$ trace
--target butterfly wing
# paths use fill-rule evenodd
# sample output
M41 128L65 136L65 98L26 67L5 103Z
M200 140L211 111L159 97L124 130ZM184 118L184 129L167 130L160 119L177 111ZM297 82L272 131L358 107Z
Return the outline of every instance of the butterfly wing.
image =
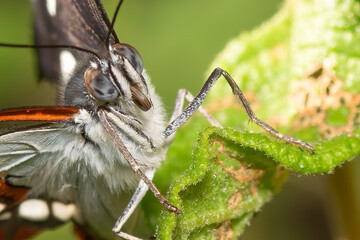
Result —
M8 209L7 209L0 213L0 239L5 240L19 240L28 239L36 235L43 230L47 228L51 228L56 227L64 223L65 221L54 216L52 211L53 211L51 202L47 202L41 199L28 199ZM27 212L27 216L22 215Z
M35 45L64 45L75 46L85 48L95 52L101 57L108 58L108 50L106 44L106 40L110 26L110 22L102 4L99 0L33 0L35 35ZM71 49L57 48L48 49L48 48L37 49L39 70L40 76L58 84L60 87L59 91L64 91L62 87L66 86L71 77L82 77L82 75L77 76L83 69L83 64L88 64L94 56L90 54ZM113 30L110 39L110 43L118 42L118 38ZM62 105L63 101L59 100Z
M0 111L0 211L0 239L25 239L35 234L43 228L57 226L65 221L65 218L60 219L53 216L54 210L48 201L40 200L29 200L31 197L31 188L28 184L30 176L38 173L37 171L44 162L43 156L52 152L54 148L51 145L51 141L56 142L59 135L71 135L71 133L64 131L69 125L74 124L74 115L80 110L72 107L42 107L40 108L12 109ZM52 158L46 158L50 163Z
M29 165L28 167L21 167L17 172L23 172L25 168L30 172L36 168L36 164L28 164L29 161L38 158L41 154L49 152L55 142L65 137L71 138L72 132L64 130L74 124L75 115L79 112L79 109L74 107L40 107L38 108L21 108L4 110L0 111L0 174L8 173L18 166ZM19 174L10 174L19 176Z
M100 125L94 126L95 121L84 116L92 116L84 109L79 109L72 107L47 107L43 108L16 109L0 111L0 177L0 239L17 239L13 236L23 236L18 239L23 239L45 228L57 226L72 217L76 216L75 222L82 225L76 230L85 229L92 235L99 236L115 237L111 228L131 197L131 191L117 191L111 194L104 177L111 173L106 168L102 155L105 151L109 156L109 160L117 159L118 155L113 155L103 148L111 147L105 136L101 134L96 137L87 135L88 131L82 131L89 126L97 129ZM136 179L131 170L120 163L115 163L116 171L120 182L122 178L130 179ZM54 201L69 208L73 205L77 212L75 216L67 213L67 217L60 217L65 210L57 211L53 206ZM35 201L35 197L39 202L32 206L26 203ZM44 207L49 214L39 214ZM128 230L136 225L129 221ZM136 220L137 213L132 219ZM33 209L29 214L28 209ZM98 145L100 141L102 145Z

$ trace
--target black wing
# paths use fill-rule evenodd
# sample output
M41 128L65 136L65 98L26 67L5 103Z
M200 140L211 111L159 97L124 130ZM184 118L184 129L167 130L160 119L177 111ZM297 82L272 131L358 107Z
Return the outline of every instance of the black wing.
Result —
M108 54L106 43L106 39L110 28L110 22L102 4L100 0L32 0L34 11L35 39L35 44L40 45L70 45L89 49L95 52L101 57L107 58ZM64 49L37 49L40 76L59 84L64 85L60 63L60 54ZM85 53L74 50L67 49L75 58L78 65L81 62L89 62L93 56ZM119 42L114 30L110 37L110 43ZM79 68L77 66L73 69Z

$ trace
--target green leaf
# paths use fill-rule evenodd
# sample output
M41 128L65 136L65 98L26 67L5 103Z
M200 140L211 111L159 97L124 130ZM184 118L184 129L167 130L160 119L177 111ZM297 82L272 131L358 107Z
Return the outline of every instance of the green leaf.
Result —
M352 156L360 154L360 139L356 137L349 137L339 136L316 146L316 154L311 154L299 148L280 141L273 141L264 135L246 132L241 132L230 128L222 129L211 127L201 133L194 151L194 162L186 172L170 187L169 199L173 204L181 209L182 213L178 216L166 211L162 211L162 221L158 230L158 239L192 239L196 236L202 239L212 239L220 234L222 227L235 221L242 226L236 232L231 231L233 240L241 233L254 212L258 211L262 205L270 200L273 194L277 193L288 176L284 166L306 174L332 171L337 165L348 160Z
M215 60L209 72L216 67L221 67L230 73L245 94L258 117L271 125L281 132L312 143L316 149L314 154L261 133L261 129L253 124L248 124L248 118L234 99L230 88L225 81L221 80L215 85L208 98L206 108L225 126L237 127L238 131L230 128L218 129L211 127L201 132L191 160L190 153L196 135L206 124L201 117L195 117L186 128L180 130L169 152L167 161L157 173L154 181L164 192L171 183L168 193L170 202L181 209L182 213L176 217L173 213L162 210L159 223L158 212L162 207L149 194L143 206L152 226L157 225L157 235L159 239L235 239L241 234L253 215L278 192L287 177L288 170L296 171L303 174L324 173L332 172L338 165L356 157L360 152L359 122L360 114L360 90L359 86L360 64L359 52L360 40L360 2L353 0L315 0L293 1L289 0L273 18L251 32L243 34L231 41Z

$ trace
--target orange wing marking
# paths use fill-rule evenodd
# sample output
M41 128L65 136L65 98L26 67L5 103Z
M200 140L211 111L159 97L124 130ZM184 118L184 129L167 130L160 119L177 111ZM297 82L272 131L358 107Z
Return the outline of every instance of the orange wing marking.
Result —
M29 189L24 187L12 187L7 185L5 181L4 175L1 172L0 177L0 202L6 204L10 205L18 203L24 200L27 196Z
M36 108L23 108L6 110L0 111L0 122L3 121L54 121L69 120L73 118L73 115L79 112L79 109L75 107L38 107Z

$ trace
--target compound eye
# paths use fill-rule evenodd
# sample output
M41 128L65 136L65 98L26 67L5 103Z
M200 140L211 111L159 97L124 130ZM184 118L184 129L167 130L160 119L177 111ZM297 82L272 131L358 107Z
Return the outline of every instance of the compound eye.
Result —
M141 74L143 70L143 64L142 59L139 53L135 48L130 45L123 43L117 43L113 45L114 50L120 55L126 58L138 73Z
M87 90L95 99L105 101L112 101L118 98L119 94L111 82L100 70L90 67L89 67L84 74L85 86Z

